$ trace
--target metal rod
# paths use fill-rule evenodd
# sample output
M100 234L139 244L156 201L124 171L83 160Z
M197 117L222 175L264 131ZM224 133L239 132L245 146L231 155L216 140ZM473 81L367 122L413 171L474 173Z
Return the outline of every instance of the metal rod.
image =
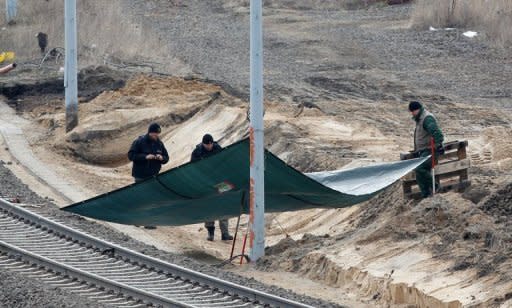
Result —
M244 264L243 263L243 261L245 254L245 250L247 241L248 233L249 229L248 231L247 229L244 237L242 249L241 254L240 265Z
M232 260L236 243L238 232L239 231L241 215L243 214L244 206L246 206L246 191L243 191L241 196L240 207L240 212L237 221L236 228L233 240L231 252L230 256L230 260Z
M239 229L241 214L238 217L237 221L236 228L233 240L232 245L230 256L230 260L232 260L236 243L238 233Z
M77 62L77 34L76 11L76 0L65 0L65 72L64 81L65 93L66 115L66 132L70 131L78 125L78 107Z
M436 189L435 180L435 143L434 138L431 138L431 158L432 166L431 170L432 180L432 196L436 195L435 194Z
M250 239L249 244L251 249L250 254L251 261L255 262L264 255L265 239L265 224L264 215L265 211L264 202L264 129L263 116L264 112L263 107L263 46L262 23L262 0L251 0L250 5L250 112L250 219Z

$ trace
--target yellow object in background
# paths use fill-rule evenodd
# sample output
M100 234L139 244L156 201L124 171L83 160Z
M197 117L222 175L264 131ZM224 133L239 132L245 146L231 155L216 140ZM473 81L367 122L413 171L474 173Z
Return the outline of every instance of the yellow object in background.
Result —
M15 54L16 53L8 51L10 52L4 52L0 53L0 63L2 63L6 61L10 61L15 59Z

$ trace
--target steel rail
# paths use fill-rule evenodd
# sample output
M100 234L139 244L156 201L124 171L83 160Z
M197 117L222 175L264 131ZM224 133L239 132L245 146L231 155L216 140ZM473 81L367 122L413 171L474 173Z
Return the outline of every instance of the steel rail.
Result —
M176 307L206 307L198 295L197 303L193 300L188 299L188 304L184 301L180 301L183 296L193 296L202 290L195 290L195 287L200 286L212 291L212 306L217 306L226 298L230 298L239 305L250 304L259 306L282 307L312 307L304 304L243 286L157 259L100 239L78 230L69 227L15 205L0 198L0 213L2 212L25 224L9 225L9 232L15 232L16 228L31 227L51 234L60 239L57 245L61 244L63 240L68 241L73 249L72 253L76 253L77 245L96 252L90 256L91 266L85 259L83 265L84 269L80 269L72 255L69 264L62 263L63 258L56 258L52 249L47 247L47 242L36 249L37 253L28 250L26 246L36 242L26 238L20 241L21 247L12 243L12 236L8 236L10 243L0 240L1 249L15 255L19 254L34 264L41 264L56 271L65 273L69 276L84 280L125 295L158 305ZM97 270L99 274L90 272L98 262L112 260L115 264L122 263L137 266L140 274L139 278L132 279L134 285L138 283L147 290L129 285L123 281L117 281L104 277L103 274L107 274L114 268ZM147 286L147 279L144 272L140 272L140 268L153 272L157 276L184 282L189 284L191 293L177 294L173 297L179 300L172 299L177 287L168 284L168 290L165 289L165 280L156 281L153 290L161 290L160 295L147 291L152 288ZM40 252L47 251L51 257L42 256ZM0 219L0 225L4 222L9 223L4 219ZM217 297L224 293L225 297ZM31 230L28 234L35 234ZM169 297L165 297L167 291Z

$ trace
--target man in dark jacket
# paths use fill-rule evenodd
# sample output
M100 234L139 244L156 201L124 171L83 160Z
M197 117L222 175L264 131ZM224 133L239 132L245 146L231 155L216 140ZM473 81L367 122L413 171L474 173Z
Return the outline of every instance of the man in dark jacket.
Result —
M432 154L431 143L433 138L435 145L435 150L433 159L437 160L437 156L444 153L443 145L444 137L442 132L438 125L437 121L434 115L425 109L420 102L414 101L409 103L409 111L411 112L416 125L414 136L414 152L420 157L426 157ZM432 161L428 160L416 169L416 179L421 191L422 197L425 198L432 195L432 177L431 173ZM439 186L438 182L435 186Z
M201 144L198 144L192 153L191 158L191 162L197 161L208 157L221 151L222 147L218 143L214 142L213 138L209 133L203 136ZM229 233L228 226L229 228L229 223L227 219L219 220L219 228L220 226L222 236L221 237L222 240L232 240L233 238ZM210 220L209 222L205 222L205 226L208 231L207 241L214 241L215 222Z
M163 143L159 138L161 131L161 127L156 123L152 123L148 129L148 133L137 138L132 144L127 157L133 162L132 175L136 183L142 181L147 178L157 175L161 171L161 166L169 161L169 155ZM157 227L151 226L145 226L146 229L154 229Z
M134 178L135 182L139 182L147 178L157 175L161 170L161 166L169 161L169 155L163 143L159 138L161 131L161 127L156 123L152 123L148 129L148 133L137 138L132 144L127 157L133 162L132 175Z
M42 54L44 55L46 51L46 49L48 45L48 35L45 33L40 32L36 34L36 37L38 41L38 44L40 48Z

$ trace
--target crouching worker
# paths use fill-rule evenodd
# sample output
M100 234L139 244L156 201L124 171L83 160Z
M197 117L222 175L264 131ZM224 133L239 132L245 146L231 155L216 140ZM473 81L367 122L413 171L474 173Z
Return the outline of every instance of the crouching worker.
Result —
M432 154L431 143L433 138L435 144L435 151L433 159L437 160L438 155L444 154L444 149L443 145L444 137L435 117L435 116L424 108L421 103L414 101L409 103L409 110L411 113L416 124L414 136L414 151L417 157L426 157ZM426 198L432 195L432 177L431 170L432 162L430 159L416 169L416 180L421 191L422 197ZM439 189L439 183L436 183L436 189Z
M191 162L197 161L208 157L216 153L221 152L222 148L213 138L210 134L205 134L202 139L202 143L198 144L192 153L191 158ZM221 239L226 241L234 239L229 233L229 223L227 219L219 220L219 226L221 230ZM215 222L210 220L209 222L205 222L205 226L208 231L207 241L214 241Z
M127 157L133 162L132 175L136 183L142 181L147 178L157 175L161 171L161 166L169 161L169 155L163 143L160 139L161 127L156 123L152 123L148 129L148 133L137 138L132 144ZM146 226L147 229L154 229L157 227Z

